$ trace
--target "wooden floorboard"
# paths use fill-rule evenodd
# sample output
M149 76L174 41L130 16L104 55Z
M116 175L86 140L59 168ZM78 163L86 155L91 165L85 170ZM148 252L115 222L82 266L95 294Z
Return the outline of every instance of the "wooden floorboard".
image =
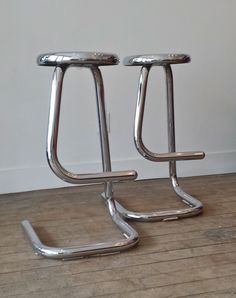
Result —
M108 240L120 238L120 233L111 220L100 196L102 185L88 186L0 195L0 297L39 298L84 297L161 297L221 298L236 297L236 174L205 176L179 179L184 190L200 199L204 205L204 213L200 216L167 222L145 223L129 222L140 233L140 242L137 247L119 254L101 257L88 258L71 261L59 261L46 259L35 255L32 250L20 227L21 220L26 219L30 220L45 243L49 245L68 246L87 244L96 241L100 242ZM168 179L159 179L115 184L115 196L125 207L138 211L149 211L153 208L161 210L183 206L170 189Z

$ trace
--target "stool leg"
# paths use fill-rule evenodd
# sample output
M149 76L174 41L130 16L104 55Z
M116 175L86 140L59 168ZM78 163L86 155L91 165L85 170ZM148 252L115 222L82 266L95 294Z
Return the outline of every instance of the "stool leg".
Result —
M101 72L100 72L99 68L93 67L95 68L91 68L91 70L93 74L95 85L96 90L97 108L98 119L99 127L100 143L102 160L103 172L112 172L110 155L109 140L106 119L105 103L104 96L104 90ZM112 183L113 182L109 181L105 183L105 189L103 195L102 193L103 198L107 199L113 197L113 188Z
M176 152L175 137L175 126L174 103L173 80L172 71L170 65L164 67L166 75L166 81L167 103L167 108L168 130L168 143L169 153ZM191 216L196 215L202 212L203 206L201 202L195 198L183 191L180 187L178 182L176 166L176 161L169 161L169 171L171 183L172 187L174 191L182 200L185 203L191 207L189 210L185 208L185 214L182 213L183 216Z
M64 76L66 69L61 67L56 67L54 71L53 77L51 97L49 116L48 126L47 147L47 159L50 167L53 172L61 179L69 183L74 184L87 184L91 183L115 181L126 180L135 180L137 173L134 171L118 171L112 172L108 171L100 173L90 174L82 174L72 173L64 168L59 161L57 151L58 137L60 114L61 100L61 96ZM97 98L98 96L97 102L99 103L103 95L103 86L102 77L99 81L99 73L101 77L101 75L98 68L97 72L94 68L91 74L97 73L96 77L94 77L95 81L96 93ZM105 142L102 142L104 134L106 128L101 128L101 131L103 134L100 138L101 144L101 149L103 153L105 149L103 149ZM104 127L104 123L102 121L102 116L100 114L99 123L99 128L101 121L103 125L101 126ZM108 158L109 156L109 150L108 152Z
M66 260L71 259L80 258L88 256L101 255L113 253L117 253L132 247L138 243L139 239L138 234L130 225L126 223L117 211L112 191L112 181L136 179L136 172L130 171L111 172L111 166L108 135L106 122L105 111L104 92L102 76L98 67L90 67L94 78L96 93L97 106L102 159L104 173L90 174L75 174L68 171L60 164L57 154L57 145L59 122L60 112L61 94L65 68L56 67L54 74L52 87L50 111L49 116L48 134L47 153L49 165L55 174L62 179L73 184L100 182L105 183L105 198L109 213L113 221L123 234L124 238L116 241L110 241L103 243L97 243L74 247L50 247L42 243L33 227L28 220L21 221L22 227L36 253L49 258Z
M166 76L167 102L168 128L168 141L169 153L154 153L148 150L143 143L142 138L142 126L145 103L147 83L150 67L143 66L141 72L138 91L138 95L135 120L135 131L134 129L135 144L138 151L147 159L154 161L169 161L169 169L171 184L174 191L182 200L182 201L190 207L180 209L157 211L143 213L130 211L125 208L118 202L116 202L117 209L125 218L140 221L160 221L173 220L186 217L190 217L201 213L203 208L202 203L198 200L185 192L180 188L177 177L176 168L176 160L196 159L200 159L204 157L204 153L202 152L176 153L175 142L175 128L174 107L173 80L172 71L170 65L165 65L164 68Z

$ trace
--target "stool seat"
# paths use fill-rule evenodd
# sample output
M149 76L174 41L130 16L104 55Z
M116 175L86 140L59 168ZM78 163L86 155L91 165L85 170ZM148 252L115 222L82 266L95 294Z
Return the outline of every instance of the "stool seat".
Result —
M183 54L149 54L145 55L139 55L129 56L124 59L123 63L127 66L139 66L148 65L153 66L151 65L161 66L173 64L177 64L186 63L190 62L191 59L189 55Z
M55 53L50 53L42 54L38 56L37 61L38 65L43 66L52 66L73 65L79 66L94 65L116 65L119 63L119 59L117 55L113 54L94 52L57 52Z

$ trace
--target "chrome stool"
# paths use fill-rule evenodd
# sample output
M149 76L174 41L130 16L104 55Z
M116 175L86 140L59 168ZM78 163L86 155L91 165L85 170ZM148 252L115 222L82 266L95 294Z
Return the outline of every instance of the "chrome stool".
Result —
M101 182L105 184L105 189L103 196L108 207L109 212L112 219L124 235L124 238L114 241L103 243L98 243L76 247L50 247L42 243L29 221L26 220L22 221L22 226L36 253L49 258L58 259L72 259L95 255L109 254L122 251L132 247L137 244L139 239L136 231L124 221L117 211L113 195L112 183L115 181L130 180L134 180L137 176L136 171L120 171L112 172L109 147L109 143L105 113L104 90L102 76L98 66L114 65L118 64L119 60L117 56L112 54L83 52L53 53L40 55L37 61L40 66L55 66L52 84L51 98L48 127L47 146L47 157L49 165L54 173L60 178L65 181L74 184L88 184ZM71 173L63 167L58 159L57 152L57 147L59 123L61 97L64 75L67 69L71 67L84 67L89 68L92 73L95 83L97 107L103 170L103 173L87 174L79 174Z
M169 162L169 173L172 187L174 191L188 207L183 209L161 211L157 211L146 213L140 213L127 210L117 202L116 205L119 212L126 218L141 221L149 221L172 220L196 215L202 212L203 206L201 202L185 192L180 188L177 177L176 168L176 161L185 160L190 160L203 159L205 156L204 152L176 152L175 143L175 130L174 107L173 80L171 64L190 63L190 56L182 54L160 54L158 55L145 55L129 56L124 59L124 65L129 66L142 66L141 71L138 89L136 110L134 124L134 142L139 153L145 158L151 161L158 162ZM149 73L153 66L162 66L164 69L166 77L167 103L168 119L168 153L155 153L150 151L144 144L142 138L142 134L143 118L145 106L146 92Z

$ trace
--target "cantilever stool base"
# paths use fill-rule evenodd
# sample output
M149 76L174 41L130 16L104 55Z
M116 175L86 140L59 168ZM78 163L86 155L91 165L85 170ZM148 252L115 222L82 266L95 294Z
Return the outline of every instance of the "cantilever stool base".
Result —
M183 54L155 54L153 55L139 55L126 57L124 60L124 65L129 66L141 66L141 70L138 89L137 100L134 124L134 140L136 148L141 155L146 159L155 162L169 162L169 174L172 188L176 194L188 207L179 209L160 211L144 212L136 212L125 209L119 202L116 202L117 209L124 218L133 220L146 222L151 221L161 221L172 220L194 216L200 214L203 209L202 202L183 191L179 185L177 176L176 165L176 161L183 160L193 160L202 159L205 157L205 153L201 151L191 152L176 152L175 139L175 128L174 105L173 77L171 68L171 64L190 63L190 56ZM169 149L167 153L155 153L151 151L144 145L142 137L142 131L147 87L149 72L153 66L162 66L164 69L166 77L167 110L168 132L168 145Z
M109 211L112 219L122 232L123 236L120 240L113 241L80 246L76 247L54 247L48 246L42 243L34 229L28 220L22 221L21 225L35 252L38 255L53 259L70 260L92 256L99 256L117 253L130 248L134 246L138 243L139 239L138 234L134 229L123 220L117 211L115 207L113 199L109 199L107 202Z
M48 125L47 146L47 159L50 167L55 174L61 179L69 183L78 184L105 183L105 198L110 216L113 221L123 234L123 238L114 241L110 241L103 243L97 243L75 247L51 247L43 244L36 232L28 220L22 221L22 227L36 253L45 257L55 259L69 260L84 257L117 253L134 246L138 243L139 239L138 233L127 223L124 220L117 211L113 195L112 183L116 181L135 180L138 174L133 170L112 172L106 119L103 82L101 73L98 66L115 65L119 63L118 57L113 54L85 52L69 52L67 53L53 53L40 55L38 58L38 64L42 66L54 66L55 68L53 77ZM77 67L85 67L90 69L94 80L95 85L97 109L103 172L99 173L79 174L70 172L62 166L58 158L57 151L61 98L64 74L70 66Z
M174 190L177 195L181 200L184 204L188 205L189 206L184 208L178 209L174 209L158 211L159 210L147 212L137 212L129 210L125 208L117 201L114 203L116 203L116 207L119 213L125 218L131 220L143 222L148 222L167 221L176 220L189 217L195 216L201 214L203 210L203 204L198 200L185 192L178 186L178 187L179 188ZM190 199L192 203L190 205Z

